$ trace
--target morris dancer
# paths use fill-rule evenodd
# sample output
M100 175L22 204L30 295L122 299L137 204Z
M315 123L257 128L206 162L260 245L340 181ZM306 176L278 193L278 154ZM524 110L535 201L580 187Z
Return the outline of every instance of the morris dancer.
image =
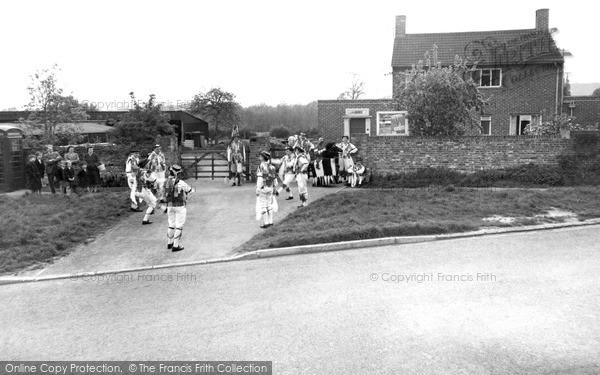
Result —
M277 185L277 176L275 168L270 162L271 158L270 152L262 151L260 154L261 163L257 169L256 202L255 212L256 214L256 220L263 218L263 225L259 226L262 228L266 228L273 225L273 213L278 211L278 205L274 194L274 190Z
M168 223L169 227L167 233L168 240L167 249L172 249L172 252L181 251L184 247L178 245L182 235L183 226L186 219L186 208L187 194L191 193L195 190L185 182L180 180L178 174L182 170L179 165L173 164L169 170L170 174L165 185L167 205Z
M141 169L138 175L138 180L136 184L138 186L138 190L135 194L135 198L142 200L146 203L148 207L146 210L144 217L142 221L142 225L147 225L152 223L149 219L153 212L155 208L160 207L164 213L167 213L167 209L166 205L157 205L158 201L152 190L155 186L155 181L152 176L151 173L144 169Z
M230 144L227 149L227 157L229 169L229 180L234 179L232 186L236 186L236 179L237 181L237 185L241 187L241 180L243 172L243 165L245 160L245 156L246 152L244 143L239 140L239 135L233 133L233 138Z
M366 170L365 166L359 161L357 160L356 164L353 165L348 171L350 175L349 176L349 182L351 186L352 187L361 186L364 179L364 174Z
M283 182L281 187L276 191L279 195L284 188L289 195L285 200L289 200L293 199L293 193L290 187L291 183L295 180L294 166L295 162L295 156L294 151L292 147L286 147L286 154L281 160L281 164L279 172L280 177Z
M312 163L313 167L313 186L318 186L318 182L320 177L324 181L324 175L322 165L323 158L322 154L325 150L325 145L324 140L321 136L317 141L317 145L315 146L314 153L315 157Z
M345 172L341 175L347 180L348 176L348 170L354 165L353 160L351 154L357 153L358 149L354 145L349 142L349 136L342 136L342 142L336 145L342 150L341 155L339 160L340 164L340 172Z
M164 193L166 177L165 178L166 164L165 157L161 150L161 145L157 144L153 147L153 151L148 157L148 167L152 174L153 180L154 178L156 182L157 192L157 199L162 200L164 199Z
M293 147L293 148L297 147L301 147L305 151L305 155L306 157L309 161L310 163L311 159L309 154L313 149L314 151L315 147L310 140L307 139L305 133L300 133L300 134L295 143Z
M136 193L138 192L139 154L139 150L132 150L127 160L125 169L127 178L128 185L130 189L130 195L131 205L130 210L136 212L142 212L138 207L138 202L136 197Z
M295 147L296 158L296 162L294 165L294 171L296 174L296 179L298 186L298 190L301 202L301 204L297 207L305 207L307 204L308 193L307 186L307 182L308 178L307 174L309 163L309 161L305 154L305 150L300 146Z

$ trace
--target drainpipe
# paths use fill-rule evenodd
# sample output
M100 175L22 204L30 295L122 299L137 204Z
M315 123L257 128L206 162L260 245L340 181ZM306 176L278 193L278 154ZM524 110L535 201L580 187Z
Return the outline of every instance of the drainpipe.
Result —
M555 108L555 114L560 115L562 112L561 107L562 109L562 90L560 90L560 96L561 100L559 103L559 87L563 85L560 84L560 68L559 64L555 63L555 64L557 68L556 92L555 103L556 107Z

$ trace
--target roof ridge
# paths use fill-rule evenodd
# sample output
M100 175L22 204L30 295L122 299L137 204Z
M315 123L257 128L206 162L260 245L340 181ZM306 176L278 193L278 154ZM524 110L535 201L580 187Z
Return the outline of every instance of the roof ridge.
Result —
M534 28L532 29L522 29L500 30L478 31L471 31L449 32L423 33L407 33L402 36L395 37L399 39L409 36L429 36L452 35L454 36L462 34L464 35L471 34L515 34L525 32L550 32L545 30L539 30Z

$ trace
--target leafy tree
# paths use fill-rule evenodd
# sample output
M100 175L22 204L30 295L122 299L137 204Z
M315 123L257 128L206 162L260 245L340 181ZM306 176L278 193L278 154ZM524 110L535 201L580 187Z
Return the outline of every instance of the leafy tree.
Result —
M355 100L360 98L364 93L364 89L365 83L361 80L359 78L358 74L354 73L352 75L351 86L347 90L343 92L338 96L338 100Z
M149 96L148 102L140 104L135 98L134 92L129 93L133 103L133 108L127 113L122 116L120 121L116 123L110 133L115 139L117 143L124 145L134 145L139 148L149 148L156 143L157 136L167 136L175 134L175 126L169 123L170 115L162 111L161 105L157 103L154 93Z
M235 95L220 88L214 88L207 92L195 95L189 106L190 112L199 116L203 119L208 122L216 137L222 136L231 131L232 127L240 123L240 115L241 105L235 101ZM227 130L222 128L227 126Z
M293 105L285 104L280 104L274 107L264 104L250 106L241 110L241 122L247 127L257 131L266 131L282 124L291 129L306 130L317 127L317 102L313 101L305 105L297 104Z
M453 65L443 67L437 58L437 47L434 44L432 56L428 51L425 55L425 63L421 61L404 73L405 83L396 87L394 98L399 108L407 111L411 134L422 136L456 136L464 134L469 128L479 127L479 123L473 115L473 110L480 110L486 105L487 101L480 92L477 85L472 78L474 67L468 67L465 62L457 56Z
M598 88L597 88L593 91L592 96L596 96L596 97L600 96L600 87Z
M53 144L58 142L60 137L65 142L76 142L78 138L78 134L76 130L64 126L64 124L87 120L88 117L85 111L93 109L88 105L81 103L71 95L67 96L62 95L63 89L58 86L56 74L59 70L58 66L55 64L50 68L39 70L31 76L31 82L29 87L27 88L31 98L27 108L31 111L28 119L24 121L26 128L26 132L29 130L39 129L43 130L43 136L40 142ZM59 129L60 136L56 133Z

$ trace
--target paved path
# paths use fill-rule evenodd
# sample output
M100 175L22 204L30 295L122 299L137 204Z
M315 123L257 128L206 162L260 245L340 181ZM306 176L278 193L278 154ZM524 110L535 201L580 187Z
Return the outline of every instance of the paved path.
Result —
M219 258L234 254L236 248L255 235L265 230L259 227L262 221L255 221L255 184L247 183L240 187L225 185L222 180L194 179L186 181L196 188L196 193L189 196L186 222L182 239L183 251L174 253L166 249L167 216L159 211L150 217L154 224L142 226L143 213L137 213L116 223L114 227L88 244L79 246L74 252L41 271L29 272L22 275L29 276L48 276L53 275L169 264ZM278 222L296 209L299 203L297 191L294 183L293 188L295 199L287 202L283 196L278 199L280 210L275 216L275 225L267 230L276 230ZM342 185L326 188L309 188L309 202L339 190Z
M6 360L271 360L276 374L600 374L600 312L600 238L597 226L537 232L511 234L297 256L129 273L110 279L78 279L0 286L0 321L5 322L0 337L0 352ZM396 275L408 275L411 279L400 280ZM454 276L452 281L438 274Z

